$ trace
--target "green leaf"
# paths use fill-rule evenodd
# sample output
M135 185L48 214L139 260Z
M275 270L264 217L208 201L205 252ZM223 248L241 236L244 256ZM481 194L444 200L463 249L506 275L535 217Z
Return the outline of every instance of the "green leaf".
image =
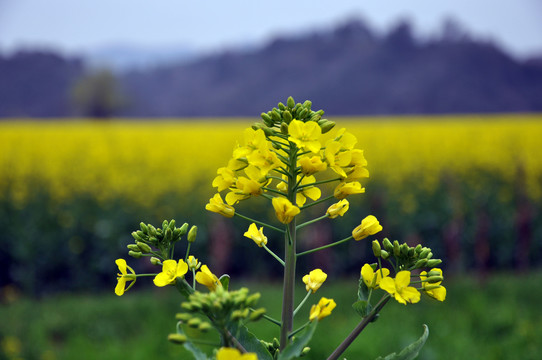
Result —
M230 276L226 274L223 274L219 279L223 287L227 292L228 290L230 278Z
M424 345L428 337L429 333L428 327L424 323L424 332L419 339L402 350L399 354L393 353L383 358L379 357L375 360L413 360L418 356L419 352Z
M267 349L254 334L251 333L246 326L240 326L237 324L228 324L227 328L230 332L243 346L248 352L252 352L256 354L259 360L273 360L273 358Z
M183 345L188 351L190 351L193 356L195 360L209 360L209 359L205 353L201 351L198 347L191 342L190 341L186 341ZM186 335L182 329L181 325L177 326L177 333L183 335L187 336Z
M311 339L318 323L318 321L313 321L299 334L301 335L296 335L294 340L289 343L280 353L277 360L289 360L297 358L301 355L302 350L304 349Z
M369 290L362 278L360 278L358 288L358 300L362 301L366 301L368 299L369 291Z
M372 308L371 304L365 300L360 300L352 304L353 309L362 317L365 317L371 312Z

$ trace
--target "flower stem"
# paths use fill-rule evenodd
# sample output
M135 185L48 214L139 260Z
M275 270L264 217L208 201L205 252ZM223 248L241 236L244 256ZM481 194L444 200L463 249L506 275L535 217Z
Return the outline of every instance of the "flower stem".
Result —
M288 345L288 334L292 331L293 325L294 300L295 280L296 253L295 249L296 242L295 217L288 225L288 230L285 236L285 263L283 293L282 316L282 323L280 339L280 350L282 350Z
M365 317L361 321L335 350L328 358L327 360L337 360L340 356L351 344L359 335L364 329L374 318L380 311L390 299L390 295L385 295L378 303L372 311Z
M300 206L300 210L304 210L305 209L329 200L335 197L333 196L335 195L330 195L330 196L323 198L308 204L301 207Z
M285 262L277 255L265 245L263 245L263 248L277 260L283 266L285 266Z
M284 234L286 232L283 230L278 228L263 222L256 220L240 214L237 212L235 212L235 216L238 216L244 219L255 223L279 232Z
M306 226L314 223L328 217L326 213L325 215L322 216L306 222L297 226L296 229L297 230L298 230Z
M311 294L313 292L309 290L304 298L294 311L293 315L295 316L302 307Z
M326 245L316 248L302 252L297 254L298 257L304 255L305 255L318 251L335 246L341 244L350 240L354 237L350 236L346 238L327 245Z

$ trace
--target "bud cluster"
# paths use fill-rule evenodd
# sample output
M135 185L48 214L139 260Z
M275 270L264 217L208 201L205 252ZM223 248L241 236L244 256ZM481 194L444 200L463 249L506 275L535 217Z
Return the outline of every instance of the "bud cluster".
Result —
M213 321L214 325L220 328L231 322L237 322L256 321L260 319L264 316L265 312L264 308L253 309L260 297L259 293L250 294L248 289L244 288L234 291L228 291L220 286L215 291L207 293L195 292L189 296L188 301L182 302L181 307L188 312L177 314L177 320L181 321L192 327L200 329L201 321L194 315L199 314L204 315Z
M411 270L428 267L432 268L442 263L442 260L433 258L433 254L430 249L419 244L415 247L411 247L405 243L401 244L395 239L392 243L388 238L383 238L381 246L378 240L374 240L372 244L373 253L377 257L387 260L391 257L395 258L396 265L399 270Z
M135 241L135 244L126 245L129 250L129 255L135 258L139 258L143 256L151 256L151 263L158 265L161 260L169 259L168 253L177 241L181 240L182 237L188 233L187 241L191 243L195 240L197 229L195 225L188 231L189 224L185 223L180 227L176 227L175 220L168 221L164 220L161 227L156 227L150 224L140 223L140 230L134 231L131 234Z
M335 123L326 119L322 119L324 112L323 110L314 111L311 109L312 105L311 101L307 100L303 104L299 103L296 104L293 98L289 97L286 105L282 103L278 103L278 108L274 108L266 113L262 113L261 116L263 123L256 123L251 127L255 130L262 129L268 137L276 134L276 129L287 136L288 132L288 126L293 119L305 122L312 121L317 122L321 129L323 134L331 130L335 125Z

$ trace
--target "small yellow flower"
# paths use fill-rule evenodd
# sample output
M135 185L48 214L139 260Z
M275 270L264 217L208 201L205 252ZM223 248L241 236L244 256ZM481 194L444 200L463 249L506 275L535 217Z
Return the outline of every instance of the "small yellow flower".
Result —
M318 304L312 306L310 312L309 320L312 321L316 319L320 320L330 315L332 311L336 306L336 304L333 299L329 299L322 297Z
M236 148L233 153L233 159L239 159L251 154L254 151L262 149L267 149L267 142L265 137L265 133L261 129L255 130L251 128L244 129L244 135L245 145Z
M223 347L218 350L216 357L216 360L258 360L257 355L254 353L248 353L242 354L238 349L232 348Z
M192 255L190 255L187 260L187 263L189 270L197 270L201 264L198 260L197 258L196 258Z
M188 270L188 265L181 259L178 263L174 260L164 260L162 267L162 272L156 275L153 281L156 286L161 287L171 284L178 278L184 278L184 276Z
M400 303L406 305L407 302L416 303L420 301L420 293L416 288L408 286L410 283L410 279L411 275L409 271L404 270L397 273L395 279L388 277L383 278L380 282L380 288L386 291L393 296Z
M323 162L320 156L314 156L310 157L304 156L299 159L299 164L304 175L312 175L318 172L325 171L327 168L327 163Z
M217 276L212 273L207 266L208 265L203 265L198 273L197 272L195 278L197 282L205 286L211 291L215 291L218 287L222 287L222 285Z
M320 269L316 269L314 270L313 270L308 274L303 277L302 280L306 285L306 291L312 291L313 293L317 291L325 281L327 278L327 274L326 274Z
M349 195L364 193L365 192L365 188L363 188L359 182L355 181L356 182L342 182L338 184L334 191L334 197L340 200L344 199L345 198Z
M349 207L349 203L347 199L344 199L332 205L327 209L326 213L329 218L333 219L339 216L342 216L348 211Z
M316 153L320 150L321 146L319 139L321 135L321 129L317 122L313 121L309 121L305 122L294 119L290 123L288 128L289 136L288 140L296 144L299 148L304 149L305 148L314 153Z
M210 199L208 204L204 208L209 211L218 213L226 217L230 218L234 216L235 212L235 210L233 206L224 203L220 195L221 194L216 193L214 197Z
M425 282L427 278L427 272L423 270L420 274L420 278L422 282L423 288L426 294L434 298L439 301L444 301L446 297L446 288L441 285L441 281L434 283L429 283ZM442 270L439 268L434 268L429 271L432 272L437 272L442 277Z
M263 233L263 227L261 227L258 231L258 229L255 223L252 223L249 227L248 231L244 232L244 236L251 239L260 247L262 247L267 244L267 238Z
M217 175L213 181L211 186L216 187L218 192L220 192L228 188L234 184L236 180L236 178L235 174L232 170L227 167L222 167L217 170L218 177Z
M277 218L281 223L286 224L290 223L296 215L300 214L300 209L292 204L289 200L283 197L274 197L272 200L272 204L275 210Z
M357 241L361 240L371 235L373 235L381 231L382 227L376 217L371 214L362 220L361 224L352 231L353 238Z
M269 182L265 177L261 175L261 170L254 165L250 165L244 169L245 174L249 177L238 177L235 183L234 187L232 187L230 192L227 194L225 199L227 204L232 205L236 204L239 201L247 199L253 196L258 196L263 192L261 188Z
M296 193L296 206L304 206L307 197L313 200L318 200L321 196L321 189L315 186L309 186L317 181L314 176L306 176L301 180L300 185L307 186L301 188L301 190Z
M382 279L388 276L390 272L389 269L385 268L379 269L375 272L369 264L365 264L361 269L361 276L364 282L368 288L377 289L379 288L379 285Z
M119 269L120 273L117 278L118 282L115 288L115 294L118 296L122 296L135 282L136 278L135 271L130 267L129 267L124 259L117 259L115 262ZM132 283L126 288L126 281L132 281ZM131 273L132 274L127 274L127 268Z

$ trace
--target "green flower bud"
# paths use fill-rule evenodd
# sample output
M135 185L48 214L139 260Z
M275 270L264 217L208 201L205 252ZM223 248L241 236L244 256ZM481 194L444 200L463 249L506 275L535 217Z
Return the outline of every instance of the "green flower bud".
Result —
M276 135L275 134L275 131L270 127L265 127L262 129L267 137L272 136Z
M306 109L310 111L311 110L312 102L310 100L306 100L303 104L303 105Z
M429 283L435 283L440 282L444 279L443 278L442 276L430 276L425 280Z
M441 287L441 285L433 284L427 284L424 286L424 290L427 291L433 290Z
M427 263L427 259L421 259L417 261L414 266L416 268L420 268L425 267Z
M186 335L180 334L169 334L168 337L168 341L172 342L173 343L182 345L182 344L186 343L188 339L187 339Z
M199 326L201 323L201 319L196 317L194 317L187 321L187 325L190 327L195 328L199 327Z
M282 124L281 122L280 130L282 134L287 135L288 135L288 123L287 125L284 121Z
M321 119L321 115L315 112L314 112L310 115L310 119L311 121L315 121L317 122Z
M232 321L235 321L240 320L245 318L243 311L240 310L236 310L232 312L230 317Z
M274 122L278 123L281 122L282 119L280 114L277 109L273 109L273 110L271 114L271 118L272 118Z
M400 249L401 256L406 257L408 256L409 248L409 246L405 243L403 244L401 244Z
M133 231L131 234L133 238L137 241L139 241L143 240L138 234L136 231Z
M285 110L282 115L284 121L288 124L292 121L293 118L291 112L287 110Z
M296 114L296 118L300 119L298 120L303 120L308 115L309 111L308 109L304 108L303 108Z
M280 347L280 343L278 339L277 338L273 338L273 343L272 343L274 348L278 349Z
M427 256L431 251L431 249L429 248L424 247L420 253L419 256L419 258L426 258Z
M128 255L137 259L141 258L143 253L134 251L130 251L129 250Z
M175 228L176 222L173 218L169 223L168 227L173 231Z
M198 326L198 330L204 333L209 331L212 327L210 323L206 322L200 322L202 323Z
M192 315L188 313L178 313L175 315L175 319L179 321L185 322L189 321L192 317Z
M293 109L295 105L295 101L294 101L293 97L289 96L287 100L287 104L288 108Z
M381 248L379 243L378 240L373 240L372 245L372 249L375 256L376 257L380 257L381 255Z
M421 244L418 244L415 248L415 252L416 254L420 254L422 250L422 248Z
M149 235L156 237L157 235L157 231L155 227L153 225L149 224L147 226Z
M187 241L191 243L192 243L196 240L197 232L197 226L193 225L195 226L192 226L188 234Z
M281 102L278 103L278 108L283 111L286 110L286 106Z
M153 265L162 265L161 260L159 258L155 257L151 257L150 259L150 263Z
M442 260L438 259L431 259L427 261L427 267L431 267L432 268L436 266L437 266L442 263Z
M251 125L251 127L254 131L255 130L263 129L265 126L260 123L253 123L255 124Z
M129 250L139 252L140 250L140 248L135 244L131 244L127 245L127 247Z
M174 240L179 240L173 238L173 231L168 227L165 232L165 234L164 239L168 242L170 242Z
M250 314L249 319L251 321L257 321L261 319L264 315L266 312L265 308L260 308L255 310Z
M136 242L137 247L141 250L142 253L146 254L151 252L152 250L150 246L142 242Z
M326 121L322 124L320 126L322 130L323 135L324 134L328 132L336 126L335 122L327 120L324 120Z
M256 305L256 304L259 300L261 296L261 294L259 293L254 293L246 298L244 301L245 305L249 307L252 307Z
M187 233L189 225L188 223L184 223L181 227L180 229L181 231L180 236L184 236Z
M148 230L147 225L142 222L140 224L140 228L143 233L147 234Z
M390 242L388 238L384 238L382 242L385 250L389 252L393 251L393 246L391 242Z
M162 228L164 232L165 231L169 224L167 220L164 220L162 224Z
M432 258L433 257L433 253L431 252L429 252L426 257L428 260Z
M302 357L306 355L310 352L311 348L309 347L304 347L302 351L300 356L302 356Z
M411 247L408 250L408 257L412 258L413 256L414 258L415 250L415 249Z
M390 255L389 252L388 252L385 250L381 250L381 257L384 259L388 259Z
M400 250L400 246L397 240L394 240L393 245L393 251L395 256L398 257L399 257L401 253Z

